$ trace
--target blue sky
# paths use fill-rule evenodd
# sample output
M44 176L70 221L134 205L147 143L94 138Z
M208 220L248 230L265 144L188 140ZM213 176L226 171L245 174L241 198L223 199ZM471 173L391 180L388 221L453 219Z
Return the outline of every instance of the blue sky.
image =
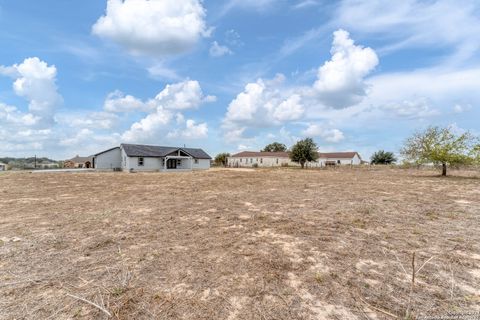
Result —
M123 142L196 147L202 147L212 155L224 151L258 150L268 143L279 140L289 146L302 137L313 137L322 151L359 151L365 159L379 148L398 152L403 140L414 131L432 125L453 126L457 131L469 130L478 134L480 130L480 3L476 1L402 1L242 0L206 1L194 0L107 0L61 1L0 0L0 156L47 156L58 159L95 153Z

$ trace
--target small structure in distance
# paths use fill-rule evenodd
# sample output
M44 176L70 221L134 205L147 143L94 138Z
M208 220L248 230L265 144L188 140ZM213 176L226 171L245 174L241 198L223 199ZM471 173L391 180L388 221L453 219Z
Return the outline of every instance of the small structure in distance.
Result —
M66 168L70 169L79 168L93 168L93 156L83 157L78 156L80 155L76 155L74 158L70 159L64 161L64 163L63 167Z

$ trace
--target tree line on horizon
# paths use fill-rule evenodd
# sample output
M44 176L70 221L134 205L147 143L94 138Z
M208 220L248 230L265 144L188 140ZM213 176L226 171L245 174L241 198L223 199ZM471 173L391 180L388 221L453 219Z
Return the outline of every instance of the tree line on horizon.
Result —
M400 153L405 163L420 165L425 164L431 164L442 167L442 176L447 176L447 167L451 166L466 165L480 165L480 138L467 131L458 133L451 127L444 127L430 126L426 130L416 132L405 141ZM300 164L302 169L305 168L305 163L318 160L318 147L312 138L305 138L294 144L289 150L284 143L274 142L267 145L260 151L265 152L284 152L289 151L289 155L291 160ZM379 150L371 155L370 163L378 165L388 165L396 163L398 160L393 152L383 150ZM226 166L229 153L220 153L215 158L215 164Z

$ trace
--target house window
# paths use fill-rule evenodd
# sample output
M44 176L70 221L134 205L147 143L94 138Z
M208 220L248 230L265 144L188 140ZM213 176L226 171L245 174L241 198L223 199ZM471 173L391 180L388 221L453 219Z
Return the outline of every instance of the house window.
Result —
M139 157L138 160L138 166L144 166L144 158L143 157Z
M243 159L241 157L240 162L241 164Z
M177 166L181 166L181 161L179 158L177 161Z
M253 163L253 159L251 157L250 159L250 163Z
M194 162L196 164L200 163L199 162L198 159L195 159Z
M276 164L278 164L279 163L279 159L277 158L276 160Z
M341 161L339 160L337 160L337 164L341 164Z
M260 158L260 162L262 165L263 161L263 158Z

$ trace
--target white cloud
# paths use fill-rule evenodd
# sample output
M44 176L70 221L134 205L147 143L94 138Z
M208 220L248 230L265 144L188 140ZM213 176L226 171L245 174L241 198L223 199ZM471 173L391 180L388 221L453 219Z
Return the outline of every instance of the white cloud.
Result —
M311 124L301 133L305 136L314 137L319 137L326 141L326 142L337 143L345 139L343 132L338 129L333 129L325 128L324 126L316 124Z
M282 91L280 87L286 77L280 74L271 80L266 80L260 79L253 83L248 83L243 91L229 104L224 122L228 125L228 123L233 123L244 124L252 126L259 126L278 125L286 121L290 121L300 119L304 112L304 108L301 102L301 96L297 94L286 91Z
M200 38L209 35L205 20L206 12L200 0L108 0L106 12L92 27L92 32L100 37L110 39L120 44L133 54L143 54L161 57L185 52L193 48Z
M155 79L180 80L179 79L181 78L177 73L176 71L172 69L167 67L162 63L158 63L148 68L147 69L147 70L150 76Z
M216 41L214 41L211 46L209 50L209 52L210 56L215 57L220 57L226 55L230 55L234 53L226 46L221 45Z
M143 111L147 111L150 109L147 104L141 101L141 100L130 95L125 95L122 91L116 90L108 95L104 103L104 110L108 112L112 112L116 113L121 112Z
M454 105L453 110L455 113L463 113L467 111L471 110L472 106L469 104L465 104L465 105L456 103L458 104L456 104Z
M294 9L302 9L307 8L318 5L319 4L317 0L302 0L300 1L294 5L293 6Z
M301 118L304 112L303 104L302 106L301 102L301 98L298 94L294 94L279 104L277 108L273 112L273 116L276 120L281 121L286 121L297 120Z
M403 1L389 1L375 0L369 1L345 0L341 4L332 20L332 24L380 37L389 43L382 51L388 51L397 50L409 47L454 47L453 57L456 62L460 62L473 56L480 49L480 39L478 35L480 31L480 22L478 18L478 11L480 7L478 1L472 0L452 1L448 0L430 1L407 0Z
M33 125L37 124L40 119L40 117L35 116L29 113L23 113L19 111L16 107L5 105L7 104L0 103L0 124L7 125L33 126Z
M151 112L139 121L132 124L130 128L122 134L122 140L129 142L145 142L152 141L156 139L166 138L181 137L186 139L205 138L208 132L208 128L206 123L196 124L194 120L187 120L185 128L181 130L171 129L174 121L178 125L184 123L185 118L178 110L197 109L202 103L213 102L216 98L213 96L205 96L198 82L191 80L167 85L154 99L150 99L142 104L147 106L147 110Z
M428 99L424 98L420 98L413 100L406 100L395 102L391 102L381 107L386 110L393 112L396 116L408 118L422 118L437 115L439 114L439 111L431 107Z
M31 114L30 118L39 118L46 123L52 123L55 110L63 101L62 97L57 93L56 78L57 71L55 66L50 66L45 62L36 57L25 59L22 64L17 64L8 67L0 66L0 74L6 75L15 79L13 86L14 91L17 95L25 98L29 103L28 109Z
M232 29L230 29L225 32L225 39L226 43L232 46L237 47L243 46L244 44L241 40L241 38L239 34L236 30Z
M318 73L318 79L314 85L315 92L318 96L318 99L328 106L339 108L347 107L356 104L361 101L366 94L366 86L363 79L376 67L379 61L375 52L370 48L366 48L354 44L354 41L350 38L349 33L343 30L334 31L334 38L331 51L332 58L319 68Z
M273 4L278 3L278 0L227 0L221 12L222 15L227 13L233 9L236 8L248 9L252 10L263 11L273 6Z
M190 80L179 82L179 83L168 85L155 97L155 103L169 109L183 110L186 109L198 108L203 103L216 101L216 96L204 96L202 90L198 81Z
M190 119L186 121L185 128L176 129L168 133L167 136L169 138L174 138L195 139L202 139L207 138L208 134L208 127L206 123L202 123L198 124L193 120Z
M158 106L155 112L151 113L144 118L139 121L132 124L129 130L123 133L122 140L126 142L142 142L147 141L156 136L159 136L161 132L165 131L173 116L172 112L164 109L160 106Z
M334 34L331 52L332 58L321 66L318 70L318 77L313 85L296 87L284 85L285 79L284 75L278 75L272 80L259 79L255 82L246 84L244 91L238 94L229 105L222 126L226 135L231 135L232 131L244 128L262 128L270 126L279 126L289 122L310 118L314 114L327 111L332 108L342 109L358 104L367 94L365 79L378 63L378 57L372 49L356 45L345 30L337 30ZM333 131L333 139L342 139L341 132Z
M101 129L112 129L117 123L119 119L117 115L113 113L109 112L86 112L88 113L76 114L67 114L61 115L56 117L59 124L67 125L74 128L84 128L96 130Z

